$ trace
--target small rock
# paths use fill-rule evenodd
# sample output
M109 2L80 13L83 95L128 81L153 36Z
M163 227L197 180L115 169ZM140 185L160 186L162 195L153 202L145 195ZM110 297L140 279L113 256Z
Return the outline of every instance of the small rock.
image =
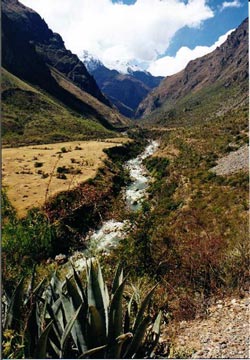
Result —
M204 355L204 351L200 350L202 351L198 351L196 354L197 356L201 356Z
M60 254L55 256L55 261L56 261L58 265L62 265L63 264L67 261L67 256L64 254Z
M208 337L201 340L202 343L206 343L210 341L210 338Z

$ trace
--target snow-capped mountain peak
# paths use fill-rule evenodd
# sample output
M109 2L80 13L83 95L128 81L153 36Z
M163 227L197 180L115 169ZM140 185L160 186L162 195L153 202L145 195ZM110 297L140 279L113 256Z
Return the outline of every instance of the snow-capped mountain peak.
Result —
M107 61L109 60L102 61L93 55L88 51L84 49L82 54L81 59L90 73L92 72L101 66L105 66L107 68L111 70L115 70L122 74L132 74L137 71L141 71L144 72L144 69L138 64L133 61L124 61L120 60L112 61Z
M81 58L91 75L93 76L101 90L111 102L113 104L119 109L120 113L132 119L139 104L153 88L158 86L162 78L153 76L145 70L141 70L140 64L133 62L128 62L119 60L108 63L107 61L102 61L87 51L84 51Z
M81 59L89 72L91 73L95 70L101 66L103 66L103 64L100 60L96 58L90 53L86 50L83 50L83 55L82 53Z

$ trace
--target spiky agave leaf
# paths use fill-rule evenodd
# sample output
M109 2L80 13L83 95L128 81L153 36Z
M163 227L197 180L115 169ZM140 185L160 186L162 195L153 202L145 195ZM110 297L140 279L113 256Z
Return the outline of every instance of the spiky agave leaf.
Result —
M87 304L87 299L84 289L82 285L81 279L79 278L78 274L75 269L73 265L74 264L70 264L72 265L73 272L73 276L78 288L79 288L80 292L81 295L85 303Z
M38 343L35 351L34 358L40 359L44 359L47 358L48 339L48 336L50 331L52 327L53 321L51 321L42 333L38 341Z
M90 306L89 309L89 326L90 324L89 330L89 334L91 338L91 347L98 347L106 344L106 339L103 335L106 331L104 327L103 328L104 325L103 320L98 310L94 306Z
M148 326L151 320L151 318L150 316L146 316L141 322L137 328L135 333L130 344L129 344L125 353L123 357L128 359L134 357L134 356L140 347L142 343L144 337Z
M32 294L38 298L40 299L42 297L43 291L44 293L45 287L46 279L44 279L34 288L36 289L34 289Z
M153 352L158 343L160 336L160 329L162 316L162 312L160 311L156 318L156 319L153 325L152 334L152 338L150 346L150 357L154 356L153 355Z
M113 295L121 284L123 280L123 269L120 263L117 268L113 283L112 288L112 293Z
M103 345L99 347L93 348L89 350L88 350L82 354L79 358L80 359L88 358L95 354L99 353L101 351L105 350L107 348L107 344Z
M131 313L132 302L134 301L134 295L133 293L128 304L125 316L124 325L124 333L126 333L130 332Z
M26 304L28 303L30 299L31 301L31 296L33 295L33 291L35 279L35 274L36 264L33 266L31 278L26 292L24 301L24 305L28 305Z
M23 337L24 350L24 354L26 358L32 358L35 352L39 336L39 321L37 321L38 304L36 301L32 306L28 316L27 322L26 323L24 332Z
M49 338L49 343L52 349L58 357L59 359L60 355L60 350L58 346L50 339Z
M116 338L123 334L122 321L123 323L122 314L122 300L124 288L125 287L126 277L117 289L112 299L110 307L109 316L109 324L108 343L109 347L108 356L110 358L119 358L120 356L120 352L121 348L118 343L117 344Z
M22 313L21 308L23 304L23 290L24 278L22 277L17 286L11 297L9 305L7 311L6 319L5 320L4 329L13 329L17 327L18 327L20 319L20 314Z
M107 339L108 329L108 313L109 301L108 290L106 285L103 279L101 268L99 262L97 262L98 272L98 280L100 288L103 301L104 314L105 320L105 336Z
M95 268L92 260L91 259L90 264L88 271L88 279L87 277L88 285L87 291L88 297L88 305L89 309L92 306L96 308L100 314L100 318L103 324L102 325L103 332L100 340L102 344L105 344L107 340L107 334L106 330L107 328L106 324L107 318L106 320L107 314L107 304L105 290L103 281L101 276L100 278L99 263L96 261L97 269Z
M135 332L140 324L142 322L144 313L149 304L155 289L157 285L155 285L149 292L143 300L137 315L135 321L133 328L133 332Z
M78 309L73 315L70 320L67 324L62 335L60 342L60 358L63 358L65 349L66 347L67 341L69 337L73 326L81 310L82 304Z
M55 350L60 348L60 341L63 331L63 330L58 320L58 318L54 313L52 308L48 303L47 305L47 310L50 317L53 322L52 327L52 328L50 331L49 338L49 342L52 349L52 350L56 352L56 354L59 358L59 350L56 351Z
M81 304L82 308L78 318L76 320L71 332L74 341L80 353L87 351L87 347L85 338L84 337L85 324L84 324L87 320L87 305L84 301L79 292L80 291L76 284L73 283L73 278L70 279L70 280L66 278L66 284L70 303L66 305L68 309L67 312L69 314L78 309ZM66 304L66 299L65 302Z

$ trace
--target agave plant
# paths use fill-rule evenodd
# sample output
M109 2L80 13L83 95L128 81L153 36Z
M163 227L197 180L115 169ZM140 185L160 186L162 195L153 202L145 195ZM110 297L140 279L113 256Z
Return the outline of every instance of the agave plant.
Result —
M150 291L142 302L140 307L135 306L135 300L133 296L126 301L124 295L124 290L126 281L123 277L123 270L119 265L114 278L110 296L107 287L104 281L99 263L95 260L89 260L87 267L87 281L85 286L74 268L72 276L66 277L65 281L60 281L55 272L47 288L43 282L34 290L30 289L24 301L20 301L21 295L22 281L18 286L10 302L4 328L12 328L14 320L21 303L29 307L30 309L23 333L24 357L29 358L45 358L49 357L56 358L121 358L150 357L159 340L160 332L161 313L159 313L154 322L148 313L154 288Z

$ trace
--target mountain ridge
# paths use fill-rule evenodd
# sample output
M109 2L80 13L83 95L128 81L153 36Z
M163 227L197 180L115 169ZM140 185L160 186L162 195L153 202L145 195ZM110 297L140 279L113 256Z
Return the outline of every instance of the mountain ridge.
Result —
M72 111L59 101L38 88L33 87L9 72L2 67L1 74L2 95L1 93L2 103L2 145L3 147L50 143L73 140L81 140L99 137L113 137L115 133L108 130L97 121L97 120L86 118Z
M45 22L36 12L20 3L16 0L7 1L3 0L2 5L2 64L5 69L22 80L45 91L73 110L88 118L98 121L108 129L122 129L128 126L129 120L120 115L111 105L101 92L92 76L88 72L84 65L78 58L78 57L65 48L61 36L50 30ZM67 85L66 88L59 84L59 77L66 77L73 87L77 86L81 92L82 90L81 99L71 92L71 87ZM57 77L55 77L55 71L57 71Z
M88 72L84 65L75 54L65 48L63 39L58 33L54 33L48 26L41 16L30 8L25 6L17 0L3 0L2 3L3 29L3 38L7 30L14 42L16 38L20 40L25 39L41 58L48 64L53 66L66 75L79 86L82 90L86 91L108 105L107 99L104 98L93 78ZM3 64L11 66L11 62L6 55L6 47L8 50L8 45L4 40L3 47ZM6 26L6 22L10 23L12 28Z
M201 104L205 107L205 101L214 103L214 108L211 112L211 116L215 116L222 104L227 109L237 106L237 101L232 101L230 106L230 96L238 96L238 100L246 101L248 94L248 88L247 84L248 74L248 17L242 23L227 39L222 45L209 54L189 62L185 69L171 76L166 77L157 88L154 89L142 102L138 107L136 114L136 118L147 118L150 116L156 116L156 122L170 124L175 124L178 116L189 119L197 111L201 109ZM217 94L221 99L216 106L215 102Z

